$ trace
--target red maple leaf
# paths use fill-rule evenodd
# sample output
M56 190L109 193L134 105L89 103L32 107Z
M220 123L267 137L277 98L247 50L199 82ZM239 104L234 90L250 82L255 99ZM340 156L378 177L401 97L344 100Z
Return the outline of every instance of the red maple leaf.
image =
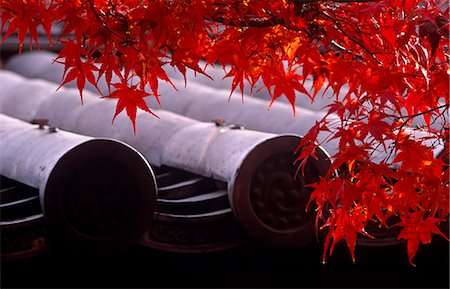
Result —
M53 2L48 3L48 1L34 1L10 0L8 1L1 1L0 6L0 18L2 23L0 30L2 32L5 25L9 20L9 24L7 29L1 40L0 45L14 32L17 31L17 35L19 40L19 53L22 53L23 43L27 34L30 33L30 51L34 40L35 44L39 50L37 27L41 24L48 37L50 45L52 45L51 30L52 24L54 20L53 13L55 6Z
M296 91L307 95L312 98L301 83L303 77L296 73L296 69L289 69L285 71L281 63L278 70L271 77L263 76L263 78L265 85L269 90L272 99L269 108L277 98L284 94L289 101L293 109L294 116L295 114L295 107ZM269 89L274 86L273 92Z
M81 101L83 103L83 97L82 92L85 86L86 79L101 93L97 85L97 81L93 71L98 71L99 69L94 64L94 59L83 59L82 56L88 54L86 50L81 46L76 43L72 40L67 41L61 41L65 46L61 51L56 61L65 65L64 71L63 80L61 84L58 89L68 83L76 79L77 79L77 87L80 93ZM58 60L64 58L64 61Z
M116 83L112 85L117 89L106 98L118 98L115 114L112 121L113 122L119 113L125 109L128 116L132 122L135 135L136 133L136 121L137 107L157 117L148 107L144 99L151 94L137 88L137 84L130 86L124 79L121 83Z
M412 262L420 243L425 244L430 243L432 238L432 233L437 234L442 236L448 240L448 237L443 234L439 229L437 225L441 220L432 216L429 216L424 218L424 214L421 212L413 212L408 214L408 218L403 218L401 224L403 228L398 237L398 239L407 239L407 250L410 264L414 266L416 265Z

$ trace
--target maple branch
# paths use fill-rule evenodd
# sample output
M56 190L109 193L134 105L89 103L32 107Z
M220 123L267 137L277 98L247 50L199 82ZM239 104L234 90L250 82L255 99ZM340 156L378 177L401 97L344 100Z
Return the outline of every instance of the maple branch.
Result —
M430 109L416 114L405 116L392 116L390 117L394 117L398 119L404 119L406 123L413 119L413 118L424 115L430 113L431 113L437 110L444 109L444 112L450 108L450 104L443 104L443 105L436 107ZM444 113L442 112L439 114L441 115ZM386 116L391 116L389 115Z
M379 0L332 0L332 2L345 3L355 3L362 2L360 3L371 2L382 2Z
M445 111L449 109L450 105L450 104L445 104L438 107L433 108L426 111L423 111L419 113L413 115L405 116L395 116L396 119L407 119L403 123L398 129L400 132L406 126L409 121L416 117L427 114L427 113L431 113L437 110L443 109L445 110L440 113L440 115L443 115ZM388 154L388 156L392 155L395 148L399 140L400 134L397 134L397 136L394 142L394 146L393 146Z
M360 47L370 55L377 63L377 64L382 65L382 62L378 60L375 56L373 52L368 49L359 41L347 33L342 27L337 20L326 13L327 12L321 11L320 13L330 20L337 26L338 30L351 40L353 42Z
M446 116L444 116L444 114L448 109L449 108L445 109L441 112L439 114L430 124L431 125L435 124L437 120L439 117L443 117L444 120L447 120ZM446 126L444 125L442 128L443 128ZM447 123L448 125L448 122Z
M90 5L91 10L95 16L98 21L102 26L104 28L109 32L114 35L121 39L125 42L129 41L124 37L116 32L112 30L105 24L103 20L100 16L95 9L94 5L92 1L93 0L87 0L87 1Z
M289 29L294 30L300 30L287 24L284 19L276 17L271 17L267 19L263 20L250 19L248 20L241 20L237 19L233 20L227 19L223 17L214 17L216 18L208 19L215 22L224 24L235 27L252 27L261 28L272 27L276 25L280 25Z
M286 23L285 19L271 15L266 19L262 20L253 18L254 19L244 20L235 19L233 20L222 17L214 17L211 19L206 19L208 20L228 25L235 27L251 27L262 28L271 27L276 25L280 25L288 29L296 31L301 30L297 27L293 26ZM331 0L330 2L343 3L374 2L378 2L381 0ZM297 4L303 5L311 3L319 2L321 0L293 0L292 3ZM363 45L352 39L356 43L363 47ZM365 49L369 54L373 54L366 49ZM337 23L335 19L331 18L336 23ZM339 29L345 33L341 28ZM352 37L345 34L350 38ZM379 62L376 58L375 60ZM269 13L268 11L265 12Z
M344 3L355 3L362 2L360 3L369 2L380 2L380 0L332 0L329 2ZM319 0L294 0L291 2L301 4L307 4L321 1Z

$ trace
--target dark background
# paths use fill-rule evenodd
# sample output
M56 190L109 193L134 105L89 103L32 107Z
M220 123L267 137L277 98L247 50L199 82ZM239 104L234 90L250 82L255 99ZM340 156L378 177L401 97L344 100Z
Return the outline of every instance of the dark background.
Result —
M278 249L270 248L256 242L250 242L236 248L212 253L191 254L173 253L136 246L118 255L105 257L74 256L52 250L38 256L19 261L3 261L1 265L1 287L62 288L76 287L101 288L197 288L205 287L212 288L224 287L231 288L268 288L375 288L449 288L449 243L441 237L435 237L430 245L421 246L415 259L416 268L408 264L405 244L386 247L356 247L357 260L355 265L351 262L349 251L344 243L339 243L326 265L320 264L322 245L316 243L297 249Z

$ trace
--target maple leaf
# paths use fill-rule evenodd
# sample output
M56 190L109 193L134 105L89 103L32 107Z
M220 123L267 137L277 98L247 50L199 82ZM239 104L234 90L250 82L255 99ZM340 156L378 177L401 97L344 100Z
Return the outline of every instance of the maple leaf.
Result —
M398 152L393 162L396 163L401 163L403 168L408 169L414 169L423 165L433 160L433 153L431 149L420 142L412 139L411 140L407 134L404 138L399 140L396 148Z
M68 72L65 76L64 79L58 89L70 82L77 79L77 87L79 91L82 104L83 102L83 97L82 93L85 86L86 78L99 92L101 95L101 92L98 87L93 71L98 71L98 68L91 62L93 61L88 61L84 62L80 61L76 66L70 68Z
M57 89L57 90L66 84L76 79L77 83L77 87L79 91L82 104L83 102L83 97L82 93L85 86L86 80L94 86L101 95L102 93L97 85L97 81L93 71L99 71L98 67L94 65L94 59L81 59L82 55L86 55L87 51L82 47L76 43L72 39L67 41L62 41L66 46L63 48L55 61L61 63L65 65L64 70L63 76L63 80L61 84ZM57 59L61 59L64 58L63 61Z
M340 240L345 239L351 254L352 260L354 262L356 261L354 248L355 249L357 234L359 233L367 235L364 230L365 223L369 220L366 210L362 205L356 205L348 209L340 208L335 210L331 210L332 214L323 227L329 227L329 231L326 238L323 254L322 262L325 263L328 250L332 254L335 246Z
M46 1L31 1L25 2L22 0L10 0L8 1L1 1L0 6L0 17L2 24L0 28L0 31L3 32L4 25L9 22L8 27L0 42L0 46L13 32L17 31L17 35L19 42L19 53L22 53L23 43L27 34L30 33L30 49L31 51L33 39L36 45L39 50L38 36L37 29L40 24L42 26L48 37L50 45L51 47L52 43L51 30L54 19L53 14L55 7L56 7L53 2L49 3Z
M238 70L235 66L233 69L228 72L225 76L226 77L233 77L232 86L230 93L230 98L236 89L238 87L238 85L242 95L243 98L244 92L245 77L245 73L244 69L240 69Z
M293 110L293 114L295 115L296 111L295 107L296 91L307 95L312 98L305 88L301 83L303 77L296 73L297 68L293 69L289 69L286 72L281 64L276 72L273 76L263 78L264 84L268 88L271 95L271 102L269 105L269 109L276 99L278 99L281 95L285 95L291 105ZM274 88L272 93L271 87L275 87Z
M112 78L113 74L121 75L121 67L119 59L117 55L118 51L114 46L114 42L110 42L106 44L104 48L101 52L101 56L97 60L101 65L99 69L98 78L99 80L104 74L106 83L108 88L108 92L111 93L110 88Z
M136 120L137 108L147 112L157 117L148 107L144 99L151 94L137 88L138 84L130 86L125 80L121 83L116 83L112 84L116 90L106 97L109 98L117 98L118 100L115 113L112 121L113 123L117 115L125 109L127 114L131 121L133 125L134 132L136 135Z
M431 55L432 56L434 55L439 44L439 43L441 36L440 26L444 26L448 25L449 20L442 17L440 17L436 19L428 19L422 20L420 24L419 25L419 35L424 38L425 38L429 41L432 50ZM437 24L436 21L441 20L442 18L444 23L441 23ZM441 35L444 36L445 38L445 35Z
M384 144L383 140L385 139L386 134L387 134L391 133L390 126L387 122L383 120L382 116L379 115L379 112L374 110L374 111L370 112L368 120L368 125L364 127L362 134L365 135L369 133L376 139L374 140L380 141Z
M322 87L323 87L326 80L324 76L325 75L317 75L315 72L313 75L313 85L314 91L313 96L315 97L318 93Z
M440 235L449 241L449 238L440 231L437 225L441 220L432 216L424 217L423 212L410 212L406 218L402 218L401 225L403 227L397 239L403 239L407 240L407 249L409 261L412 266L416 266L412 261L416 253L420 243L425 244L430 243L432 238L432 234L436 234Z

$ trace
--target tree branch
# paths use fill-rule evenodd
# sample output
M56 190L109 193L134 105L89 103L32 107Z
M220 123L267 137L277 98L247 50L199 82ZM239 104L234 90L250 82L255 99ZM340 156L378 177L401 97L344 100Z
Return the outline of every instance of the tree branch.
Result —
M274 16L269 16L265 19L248 18L248 20L236 19L229 19L222 17L213 17L209 20L215 22L224 24L235 27L251 27L262 28L271 27L276 25L280 25L288 29L297 31L301 29L288 24L283 18L281 18ZM327 2L338 3L357 3L374 2L378 2L381 0L330 0ZM292 0L292 3L299 5L302 5L319 2L322 0ZM351 40L356 43L356 40ZM334 19L329 16L333 21Z
M335 24L339 30L340 31L353 42L360 47L367 53L380 65L382 65L381 61L378 60L375 56L373 52L368 49L359 41L353 37L348 34L342 27L337 20L326 13L327 12L321 11L322 16L323 15L330 20L335 23Z
M94 4L92 0L87 0L87 1L90 5L91 10L100 24L102 25L105 30L121 39L125 42L127 42L127 39L121 35L116 32L112 30L108 27L100 16L95 9Z
M355 3L362 2L360 3L371 2L380 2L380 0L329 0L329 2L344 3ZM307 4L321 1L319 0L294 0L291 2L295 3L302 4L300 5Z

